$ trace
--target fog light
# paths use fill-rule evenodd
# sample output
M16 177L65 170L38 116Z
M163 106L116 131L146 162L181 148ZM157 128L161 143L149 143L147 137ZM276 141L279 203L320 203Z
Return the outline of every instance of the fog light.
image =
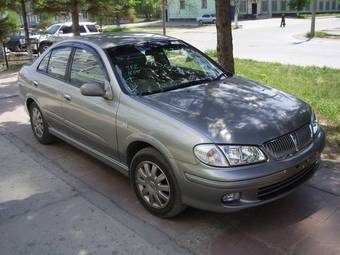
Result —
M223 203L231 202L239 199L240 197L240 193L236 192L238 193L227 193L223 195L221 199Z

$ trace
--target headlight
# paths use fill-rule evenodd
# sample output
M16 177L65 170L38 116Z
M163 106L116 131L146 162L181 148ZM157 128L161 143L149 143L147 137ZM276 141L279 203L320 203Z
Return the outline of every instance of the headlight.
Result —
M194 147L194 153L197 158L202 162L208 165L219 167L224 167L229 165L220 149L216 146L212 144L202 144Z
M206 164L211 166L222 167L243 165L256 163L261 162L266 160L266 157L262 151L258 147L254 146L242 146L232 145L218 146L211 144L203 144L195 146L194 151L195 156L202 162Z
M313 132L313 135L317 134L317 133L319 130L319 126L317 117L314 111L315 110L312 110L311 121L311 125L310 125Z
M266 160L266 156L264 154L258 147L254 146L241 146L231 145L227 145L225 146L218 146L221 148L225 155L231 167L232 166L251 164L257 163Z

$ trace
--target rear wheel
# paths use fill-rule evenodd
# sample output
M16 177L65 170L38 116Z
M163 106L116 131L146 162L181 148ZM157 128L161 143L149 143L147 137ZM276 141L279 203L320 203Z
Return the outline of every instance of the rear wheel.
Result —
M160 217L167 218L173 217L179 214L185 207L181 202L181 197L179 188L169 165L162 155L156 150L150 147L143 149L136 154L132 160L130 169L132 174L131 176L135 192L137 197L144 207L150 212Z
M35 102L34 102L30 105L29 109L31 125L34 134L38 141L43 144L50 144L54 142L55 141L55 137L51 134L50 134L48 130L48 126L43 116L41 111Z

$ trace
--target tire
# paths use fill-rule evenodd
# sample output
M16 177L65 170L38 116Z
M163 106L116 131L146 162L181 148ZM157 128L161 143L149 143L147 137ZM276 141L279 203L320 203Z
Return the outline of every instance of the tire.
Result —
M130 168L131 174L131 180L136 196L144 207L151 213L159 217L166 218L170 218L175 216L182 212L185 208L181 201L181 197L180 190L170 166L166 159L156 150L150 147L147 147L136 153L132 160Z
M42 43L41 45L40 43L38 50L40 54L41 54L51 46L51 44L46 43Z
M213 20L212 23L215 24L216 24L216 20Z
M200 27L201 26L203 25L203 21L201 19L199 22Z
M55 141L55 137L51 134L50 134L48 130L48 126L43 116L41 111L35 102L34 102L30 105L29 110L31 126L34 135L39 142L46 145L49 144L53 143Z

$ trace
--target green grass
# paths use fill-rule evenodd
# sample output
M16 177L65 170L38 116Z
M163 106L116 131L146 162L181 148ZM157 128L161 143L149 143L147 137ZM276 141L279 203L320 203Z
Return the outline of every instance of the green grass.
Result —
M246 60L236 59L235 62L237 74L260 82L271 86L294 95L309 103L315 110L322 124L328 132L328 144L334 146L340 146L340 69L313 67L303 67L273 63L260 62L251 60ZM209 51L207 54L216 59L216 51Z
M317 13L316 15L317 17L330 16L340 16L340 13L338 12L328 12L324 13ZM311 14L309 13L303 13L298 16L300 18L310 18L311 16Z
M130 29L125 27L110 26L112 27L108 27L104 29L103 28L103 32L130 32Z
M331 34L321 31L316 31L315 33L315 37L322 38L338 39L340 39L340 35L335 35ZM304 35L309 38L311 37L311 33L309 32Z

